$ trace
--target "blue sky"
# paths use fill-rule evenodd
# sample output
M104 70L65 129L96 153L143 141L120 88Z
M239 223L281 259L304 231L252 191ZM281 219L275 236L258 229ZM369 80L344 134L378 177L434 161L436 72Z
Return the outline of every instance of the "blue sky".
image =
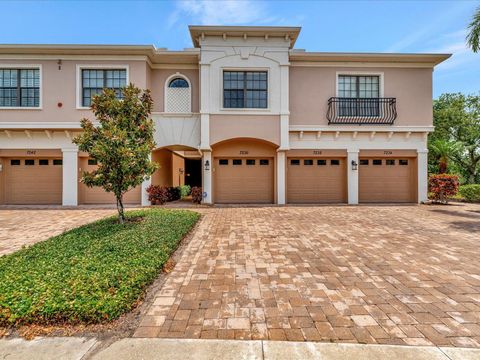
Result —
M474 55L465 45L466 28L476 7L480 6L480 1L284 1L261 1L257 0L225 1L198 0L194 1L118 1L92 2L82 1L2 2L2 29L0 33L0 43L53 43L126 44L150 44L171 49L179 49L192 46L187 28L187 24L233 25L287 25L302 26L302 32L295 46L310 51L379 52L432 52L453 53L453 57L434 71L434 97L446 92L480 93L480 53Z

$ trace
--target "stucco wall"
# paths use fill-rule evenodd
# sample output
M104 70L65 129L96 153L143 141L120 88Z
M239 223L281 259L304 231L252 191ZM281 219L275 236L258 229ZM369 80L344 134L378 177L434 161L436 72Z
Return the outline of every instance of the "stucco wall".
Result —
M0 172L0 204L4 204L5 200L5 193L4 195L5 189L5 183L4 179L5 175L6 162L5 159L0 158L0 164L2 167L1 171Z
M290 87L289 91L290 105L290 125L327 125L328 122L326 118L328 98L336 96L336 79L337 73L382 73L384 85L383 97L395 97L397 101L397 110L398 116L394 125L399 126L431 126L433 121L432 106L432 69L426 68L369 68L327 67L290 67Z
M150 86L154 103L154 112L164 112L164 98L165 82L172 74L178 73L187 77L191 84L192 112L199 112L199 71L196 69L151 69Z
M160 150L152 152L152 160L160 165L160 168L156 170L152 177L152 185L171 186L172 184L172 177L171 179L172 170L171 151L164 149Z
M280 117L275 115L249 115L210 115L210 144L215 144L222 141L234 138L253 138L262 139L278 145L280 144Z
M76 100L77 94L77 65L99 65L107 67L110 65L128 65L129 71L129 81L142 88L147 87L146 78L146 65L145 61L73 61L62 60L61 71L58 68L57 60L40 61L34 60L0 60L0 67L4 64L21 64L42 65L42 96L41 100L42 104L42 109L15 110L11 109L0 108L0 122L72 122L79 121L83 117L93 118L91 111L77 109L77 104ZM63 103L62 107L57 106L58 103Z

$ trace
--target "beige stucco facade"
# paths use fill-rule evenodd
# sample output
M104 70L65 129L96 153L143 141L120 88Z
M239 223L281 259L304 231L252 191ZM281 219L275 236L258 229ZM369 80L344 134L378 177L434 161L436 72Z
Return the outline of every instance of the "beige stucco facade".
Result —
M338 80L338 74L375 75L380 76L381 82L380 91L383 98L396 98L398 115L395 121L395 126L432 126L432 68L424 68L372 67L365 68L351 67L337 67L303 66L299 65L290 67L290 125L313 125L324 126L328 124L326 116L327 112L327 99L337 96Z
M323 182L342 184L337 196L323 200L357 203L362 199L381 201L383 196L369 195L373 190L368 181L393 182L384 189L395 189L395 174L408 174L409 185L402 187L405 196L385 196L385 199L404 199L420 201L426 200L427 164L426 136L432 129L432 75L435 66L450 56L442 54L374 54L314 53L293 49L301 28L289 27L243 27L191 26L190 31L194 48L181 51L170 51L149 46L35 45L0 45L0 69L39 69L39 106L30 108L0 106L0 204L25 201L23 195L8 193L24 188L12 186L12 181L21 182L22 177L37 176L45 183L37 187L47 189L51 174L55 174L55 201L65 205L77 205L86 199L85 189L79 186L80 169L87 167L86 159L71 141L80 131L79 120L84 117L93 119L92 111L82 106L82 69L120 69L126 71L127 81L151 91L154 104L152 116L157 147L151 157L161 167L129 197L145 206L148 202L145 189L151 184L170 186L184 185L186 176L200 176L206 204L215 202L215 194L224 201L250 202L256 200L285 204L289 198L307 202L322 202L322 191L330 191L315 184ZM339 76L372 76L379 79L378 100L390 99L386 108L366 118L361 117L346 125L329 116L332 99L339 99ZM227 71L266 74L265 107L229 107L225 105L224 75ZM382 162L383 171L373 168L366 171L359 164L369 150L391 155L394 161ZM405 151L414 155L408 167L394 168L404 163ZM52 150L57 154L56 169L45 153ZM246 81L242 90L246 98L254 93ZM183 82L181 89L169 86L176 78ZM386 110L390 113L389 124L380 123ZM33 191L26 202L35 204L36 196ZM302 192L303 176L308 182L308 191ZM374 153L369 158L377 162L384 158ZM49 196L42 193L37 197L44 203ZM87 193L89 201L95 202L95 193ZM361 106L363 100L354 99L355 106ZM260 177L259 183L252 181L252 177ZM261 152L262 147L268 149L268 155ZM216 174L222 160L221 172ZM336 152L344 154L337 159ZM221 182L229 182L230 188Z

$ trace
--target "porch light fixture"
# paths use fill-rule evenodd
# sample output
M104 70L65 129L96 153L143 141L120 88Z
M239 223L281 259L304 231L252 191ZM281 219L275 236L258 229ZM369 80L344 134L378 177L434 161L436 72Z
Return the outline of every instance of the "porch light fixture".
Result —
M356 170L358 169L358 165L356 161L354 160L351 161L352 170Z
M210 164L209 160L206 160L205 163L205 170L208 171L210 170Z

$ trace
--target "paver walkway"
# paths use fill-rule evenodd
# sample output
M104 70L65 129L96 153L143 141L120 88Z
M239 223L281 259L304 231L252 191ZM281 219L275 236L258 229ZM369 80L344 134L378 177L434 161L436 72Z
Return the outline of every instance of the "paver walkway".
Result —
M331 206L309 207L235 207L200 209L204 216L178 263L155 298L136 332L135 337L153 337L330 341L390 344L480 347L480 205L453 205L449 206Z
M99 219L115 213L116 209L100 208L86 208L64 209L55 206L47 207L32 207L28 208L8 206L0 206L0 256L19 250L23 246L31 245L37 242L45 240L52 236L60 234L67 230Z

